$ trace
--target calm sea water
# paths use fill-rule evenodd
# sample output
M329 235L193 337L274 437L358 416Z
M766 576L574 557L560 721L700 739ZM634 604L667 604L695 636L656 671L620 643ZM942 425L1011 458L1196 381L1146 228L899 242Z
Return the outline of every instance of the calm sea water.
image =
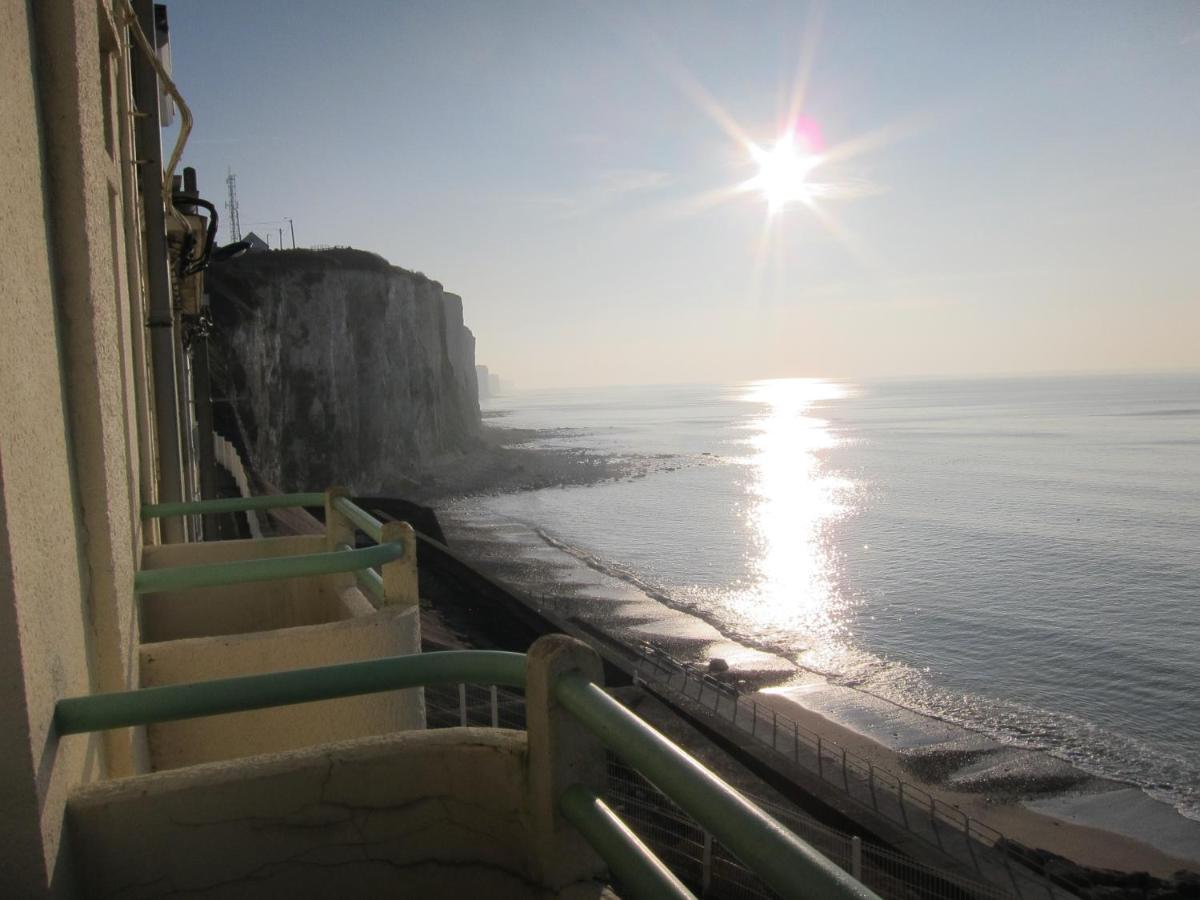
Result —
M1096 773L1133 781L1200 819L1200 376L852 383L815 380L782 380L736 385L531 392L488 402L506 425L556 430L539 443L649 459L649 474L636 480L504 496L487 501L492 512L542 526L556 537L648 582L682 605L703 611L727 635L774 650L837 681L1018 745L1042 748Z

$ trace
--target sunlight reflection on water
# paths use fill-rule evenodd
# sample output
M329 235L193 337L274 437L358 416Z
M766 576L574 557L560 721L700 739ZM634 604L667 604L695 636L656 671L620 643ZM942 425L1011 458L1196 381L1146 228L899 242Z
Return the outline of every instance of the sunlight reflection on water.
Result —
M838 559L828 532L830 525L853 509L853 482L826 471L820 453L838 444L827 422L812 413L820 402L844 398L846 389L832 382L816 379L778 379L751 384L744 400L765 405L764 414L752 421L748 444L753 452L747 461L754 473L750 487L751 501L745 517L749 535L751 582L738 592L733 603L748 628L765 635L787 630L802 635L807 646L805 660L818 667L842 653L841 642L850 636L847 624L848 605L837 589Z

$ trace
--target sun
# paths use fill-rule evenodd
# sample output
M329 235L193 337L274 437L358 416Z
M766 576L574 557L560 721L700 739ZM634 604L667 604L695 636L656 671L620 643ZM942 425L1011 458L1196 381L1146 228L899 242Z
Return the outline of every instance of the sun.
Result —
M809 205L818 191L817 186L808 181L809 174L822 162L821 157L801 152L797 147L794 134L790 132L780 137L772 149L767 150L755 145L750 146L750 153L759 167L758 175L741 185L744 190L759 190L767 201L769 211L776 212L792 203L799 202Z

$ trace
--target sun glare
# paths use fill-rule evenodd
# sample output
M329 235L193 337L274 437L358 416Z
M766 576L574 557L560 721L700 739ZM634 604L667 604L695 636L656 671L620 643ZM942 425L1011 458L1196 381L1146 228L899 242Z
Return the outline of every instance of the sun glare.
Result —
M788 133L781 137L770 151L752 144L750 151L759 168L758 175L743 184L743 189L760 191L766 200L770 211L775 212L794 202L810 204L816 192L815 187L808 179L811 172L822 161L819 156L804 153L797 148L794 134Z

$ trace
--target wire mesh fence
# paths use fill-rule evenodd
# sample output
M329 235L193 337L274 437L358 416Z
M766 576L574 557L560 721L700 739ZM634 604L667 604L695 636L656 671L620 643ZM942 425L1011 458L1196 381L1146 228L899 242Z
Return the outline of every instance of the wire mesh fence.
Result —
M683 882L701 897L733 900L776 897L764 883L704 828L638 772L609 754L604 800ZM749 798L819 852L884 897L908 900L997 900L1014 896L1014 892L927 866L901 854L830 827L798 811L749 794ZM525 729L525 708L523 692L507 688L466 684L425 688L426 719L430 728L468 726ZM830 764L841 758L835 754Z
M775 752L783 762L790 762L954 859L972 868L981 880L1023 898L1074 896L1009 859L1004 835L883 768L749 696L742 696L734 686L677 660L658 648L645 644L636 669L639 678L701 707L706 713L721 718Z
M466 726L485 727L495 727L524 730L526 726L524 694L515 689L465 684L460 685L425 687L425 699L427 728L437 728Z

